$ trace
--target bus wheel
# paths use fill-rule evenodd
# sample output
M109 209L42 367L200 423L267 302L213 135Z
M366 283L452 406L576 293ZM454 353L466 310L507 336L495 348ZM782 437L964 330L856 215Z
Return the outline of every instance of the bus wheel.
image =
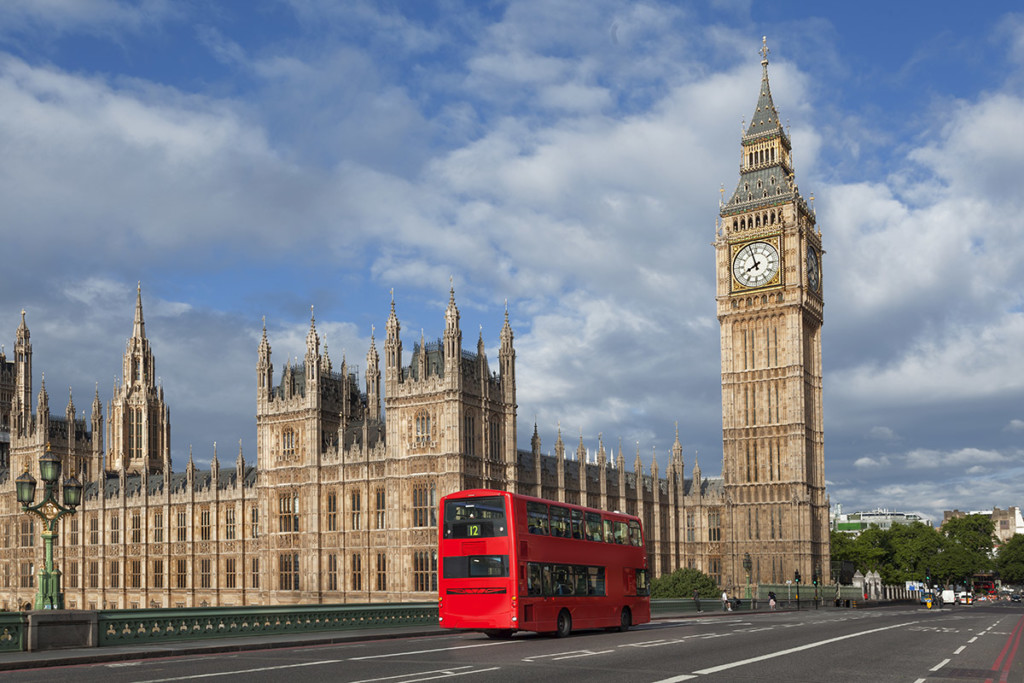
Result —
M571 617L567 609L562 609L558 615L556 626L556 636L560 638L566 637L571 634L572 624Z
M629 630L632 624L631 619L631 613L629 607L623 607L621 611L620 618L619 632L625 632Z
M488 638L498 640L506 640L511 638L513 634L513 629L489 629L484 631L485 634Z

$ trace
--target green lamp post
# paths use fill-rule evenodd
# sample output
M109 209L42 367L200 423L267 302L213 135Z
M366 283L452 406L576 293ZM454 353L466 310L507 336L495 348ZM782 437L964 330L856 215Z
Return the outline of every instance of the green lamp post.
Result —
M38 587L34 609L64 609L64 598L61 588L61 572L53 567L53 547L58 521L62 516L74 514L81 501L83 486L73 475L63 481L63 505L57 502L57 492L62 466L60 458L52 453L48 442L44 455L39 458L39 471L44 484L44 495L40 503L33 505L37 482L27 470L15 480L17 501L21 504L22 512L34 514L42 520L45 561L44 566L38 573Z
M750 575L752 568L752 560L748 551L743 558L742 565L746 573L746 598L748 602L751 600L750 579Z

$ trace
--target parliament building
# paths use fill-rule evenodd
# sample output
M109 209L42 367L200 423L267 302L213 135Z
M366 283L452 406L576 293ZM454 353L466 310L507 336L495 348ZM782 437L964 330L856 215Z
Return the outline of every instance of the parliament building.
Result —
M529 450L518 449L515 348L506 310L495 370L490 367L481 336L474 351L464 348L454 287L450 293L441 338L416 343L405 355L394 299L386 322L382 365L375 336L371 336L363 377L330 361L311 315L304 357L275 370L266 327L256 352L256 455L212 452L209 469L197 469L191 453L183 472L172 470L170 409L156 380L155 356L146 335L140 286L119 382L105 408L96 389L88 419L80 416L70 394L64 413L52 413L44 376L35 391L31 337L24 310L10 359L0 350L0 609L17 610L33 603L43 556L39 518L20 512L13 480L27 470L38 478L38 460L48 448L86 486L77 513L61 519L54 554L68 609L92 609L414 601L437 599L437 503L442 495L466 488L496 488L638 515L644 521L650 567L655 577L682 567L698 568L730 590L745 584L748 554L751 584L783 583L798 571L806 577L829 566L828 504L824 480L821 342L823 295L821 233L794 180L790 142L771 99L766 48L762 49L763 76L755 113L741 140L740 179L733 196L722 203L714 243L721 342L723 454L721 477L704 478L696 461L687 476L678 433L662 472L656 458L646 471L639 455L597 443L566 444L560 435L544 454L535 424Z

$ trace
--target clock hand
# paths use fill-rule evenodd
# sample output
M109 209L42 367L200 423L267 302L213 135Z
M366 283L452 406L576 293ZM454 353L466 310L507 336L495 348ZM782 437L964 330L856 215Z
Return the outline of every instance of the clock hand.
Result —
M761 268L760 267L760 263L755 260L751 266L747 268L745 272L749 272L752 270Z

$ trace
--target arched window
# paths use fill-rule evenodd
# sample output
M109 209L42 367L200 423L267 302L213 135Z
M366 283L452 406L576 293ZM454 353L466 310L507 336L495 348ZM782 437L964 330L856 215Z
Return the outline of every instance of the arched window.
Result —
M282 433L282 453L283 457L288 458L294 457L296 450L296 434L294 429L290 428L286 428Z
M431 422L429 413L425 410L421 410L416 414L415 421L415 444L418 446L425 446L430 444L430 438Z

